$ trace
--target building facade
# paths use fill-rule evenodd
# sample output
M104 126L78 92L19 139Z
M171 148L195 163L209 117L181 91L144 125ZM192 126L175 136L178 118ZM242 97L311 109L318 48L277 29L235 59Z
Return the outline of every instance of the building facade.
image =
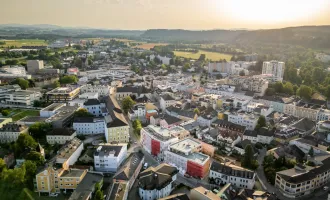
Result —
M127 144L123 144L109 145L108 144L104 145L101 144L96 150L94 153L94 166L96 171L109 172L116 172L121 163L126 159L127 155Z

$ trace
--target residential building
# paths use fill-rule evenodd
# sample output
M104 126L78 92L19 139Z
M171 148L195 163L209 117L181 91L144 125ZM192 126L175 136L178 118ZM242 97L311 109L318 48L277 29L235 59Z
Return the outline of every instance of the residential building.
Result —
M230 162L223 163L219 163L214 161L211 165L210 171L209 178L211 178L218 184L225 184L230 183L235 186L239 188L242 188L253 189L253 188L255 184L255 179L256 175L253 171L237 166L234 164Z
M54 128L53 130L47 133L46 132L46 137L47 143L52 144L64 144L69 141L70 141L76 137L76 131L72 129L66 128Z
M130 120L133 120L137 118L139 119L140 118L145 118L146 116L146 109L144 104L136 104L138 105L134 105L132 109L130 109L129 113L128 111L128 116Z
M305 166L298 164L293 168L277 172L275 180L275 186L285 197L292 198L300 198L303 196L309 195L317 189L328 184L330 171L330 155L326 155L321 157L318 161L314 161L315 166Z
M115 182L126 183L127 185L128 190L129 190L133 187L134 183L140 172L142 168L144 161L144 154L140 152L134 152L129 155L129 156L117 171L113 177L112 179L114 183Z
M285 64L284 62L274 61L265 61L264 63L263 61L262 74L270 74L276 77L277 81L282 81L285 69Z
M108 113L106 109L104 104L100 104L102 103L97 99L86 99L88 100L84 102L84 108L86 108L90 114L94 115L96 117L106 116Z
M256 115L251 113L239 112L230 112L232 113L228 113L228 121L238 125L245 126L247 130L254 130L257 124L257 122L259 118L260 117Z
M12 118L0 118L0 128L4 127L2 126L8 123L12 122Z
M126 97L135 95L133 96L137 97L138 95L138 88L136 87L131 87L125 86L127 87L118 87L116 93L116 99L118 100L122 100Z
M169 107L175 104L176 102L174 98L168 94L163 94L160 99L160 107L163 111L164 110Z
M164 128L151 125L148 126L141 129L141 131L140 143L141 143L143 148L149 153L155 156L163 157L164 155L164 151L167 150L167 149L169 145L178 141L178 138L172 135L168 129L164 129Z
M260 78L252 77L244 77L240 76L238 77L232 78L232 80L236 85L240 86L242 90L254 92L258 94L258 96L264 96L265 93L267 88L268 88L268 81L264 79Z
M96 171L109 172L116 172L118 168L127 156L127 144L101 144L96 150L94 153L94 166Z
M183 193L177 193L179 194L174 194L163 198L157 199L160 200L190 200L190 199L187 194Z
M106 126L105 119L102 117L75 117L73 121L73 128L77 133L79 135L88 135L101 134L105 134L106 130Z
M63 164L67 166L68 167L74 164L78 159L84 147L83 142L77 138L74 138L74 139L68 142L63 146L61 148L55 158L56 158L55 162L58 164Z
M21 89L22 88L18 85L17 84L13 85L8 85L0 86L0 101L1 103L5 103L5 102L7 95L8 94L16 91L20 91Z
M250 140L252 143L256 143L269 144L274 140L275 133L275 129L268 130L270 129L263 127L257 130L245 130L244 134L243 135L243 140L248 139L246 140Z
M183 121L179 118L166 114L162 116L161 116L159 120L159 125L164 128L169 128L177 126L181 124L182 122Z
M326 121L330 120L330 110L326 109L320 109L317 114L316 120L319 121Z
M92 199L92 195L95 194L95 185L98 184L99 184L101 188L103 185L103 176L99 174L90 172L87 172L87 173L79 184L71 195L69 199L70 200L90 200Z
M170 164L176 166L180 172L189 174L190 175L196 177L204 178L208 173L210 166L210 157L204 154L200 153L202 150L202 146L201 142L199 142L190 138L185 139L180 141L176 143L171 144L165 152L165 162Z
M27 133L28 131L28 127L16 124L17 123L6 123L8 124L4 124L0 129L0 143L8 143L15 142L18 138L20 134Z
M27 63L27 69L28 73L33 74L34 74L39 71L39 70L44 69L44 64L42 60L28 60Z
M155 167L150 167L142 172L140 173L139 178L138 186L139 190L139 195L142 200L159 199L170 195L171 191L174 189L173 186L173 182L176 180L178 171L176 168L169 165L163 163L154 168Z
M40 100L41 96L41 94L42 93L33 91L27 90L23 90L19 91L16 91L11 93L7 93L5 97L5 100L6 104L19 105L29 106L33 106L34 101L39 100Z
M46 93L46 97L47 101L51 102L64 103L71 101L79 96L80 92L80 87L72 86L67 86L69 87L64 87L56 88Z
M222 199L211 191L201 186L196 188L195 188L191 190L190 195L190 200L220 200Z
M108 96L110 93L110 88L112 88L108 85L94 85L86 84L88 85L83 85L80 90L82 94L87 93L98 93L99 96Z
M55 106L56 108L55 114L44 121L52 124L53 128L59 128L66 127L70 126L73 120L75 111L79 110L79 106ZM52 111L42 110L45 112L42 114L48 114L53 113Z
M126 182L114 182L116 183L112 183L109 195L106 196L106 200L127 200L128 196L128 192L129 192Z

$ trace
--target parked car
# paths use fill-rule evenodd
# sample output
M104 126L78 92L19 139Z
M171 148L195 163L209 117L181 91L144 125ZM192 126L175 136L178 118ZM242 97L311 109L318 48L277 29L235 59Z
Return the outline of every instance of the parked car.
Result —
M189 174L185 173L184 176L185 177L190 178L191 176Z
M59 195L56 193L52 193L48 196L53 197L57 197Z
M143 169L147 169L148 167L148 163L144 163Z
M324 190L326 191L330 188L328 186L324 186L323 189Z

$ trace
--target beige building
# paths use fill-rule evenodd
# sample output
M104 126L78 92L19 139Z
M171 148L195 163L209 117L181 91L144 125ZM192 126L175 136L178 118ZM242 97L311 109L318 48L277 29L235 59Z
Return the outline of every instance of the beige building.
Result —
M42 60L28 60L27 63L27 69L28 73L33 74L34 74L40 70L44 68L44 64Z
M0 128L4 127L2 126L8 123L12 122L12 118L0 118Z
M195 188L191 190L190 197L191 200L220 200L222 199L211 191L204 188L205 187L200 186L200 187Z
M9 143L14 142L18 139L19 135L23 133L27 133L28 131L28 127L20 125L13 123L6 123L8 124L4 124L0 130L0 143Z
M67 87L62 87L56 88L46 93L46 97L47 101L52 102L62 103L66 102L71 101L76 98L77 98L80 93L80 87L69 86Z
M46 139L48 144L64 144L68 141L72 140L76 135L76 131L72 129L64 128L54 128L51 132L47 133Z

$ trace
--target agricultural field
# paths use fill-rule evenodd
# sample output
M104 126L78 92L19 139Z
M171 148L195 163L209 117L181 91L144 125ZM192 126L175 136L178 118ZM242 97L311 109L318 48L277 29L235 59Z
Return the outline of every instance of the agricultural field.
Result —
M194 59L199 59L199 58L201 54L205 54L207 59L214 61L219 61L221 59L225 59L229 62L232 56L233 55L220 53L215 52L211 52L199 50L198 53L191 52L175 51L174 52L175 56L187 58Z
M0 47L5 47L16 46L18 48L24 46L47 46L48 44L45 40L31 39L23 39L21 40L0 40L0 43L3 42L5 42L5 44L3 45L0 44Z
M139 48L149 50L155 47L156 46L165 46L168 44L164 43L146 43L139 45L132 48Z

